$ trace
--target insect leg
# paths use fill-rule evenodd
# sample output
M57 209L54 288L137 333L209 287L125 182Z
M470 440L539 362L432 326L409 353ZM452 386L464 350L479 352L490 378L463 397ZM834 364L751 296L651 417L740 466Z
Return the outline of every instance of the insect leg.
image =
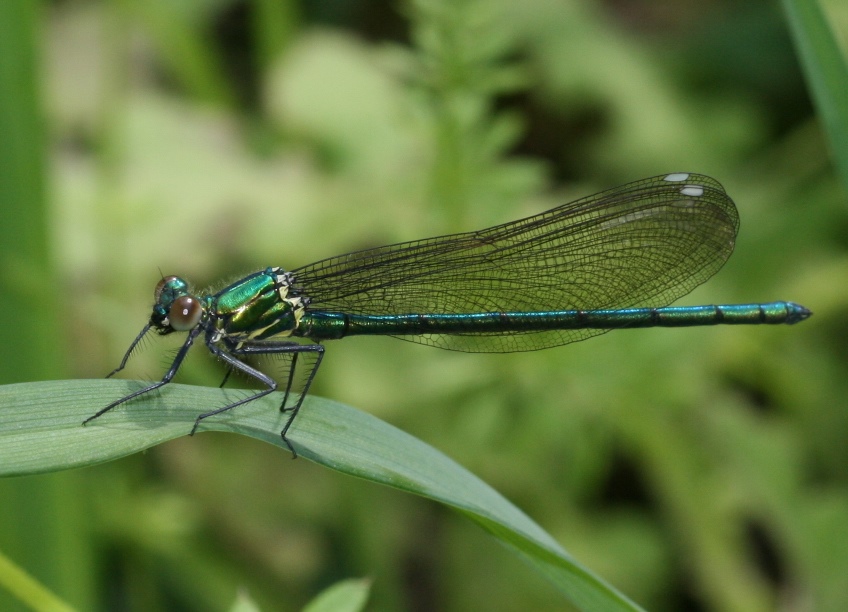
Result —
M222 381L219 386L219 388L223 388L227 382L232 373L233 373L234 369L233 367L229 367Z
M320 366L324 353L324 347L318 344L310 345L305 345L289 342L259 342L251 344L246 344L233 351L234 354L241 355L276 354L289 353L293 354L292 363L289 369L289 375L283 401L280 407L281 412L290 411L291 413L281 432L281 436L294 454L294 451L287 439L286 435L298 412ZM290 408L286 408L286 403L292 386L297 358L300 353L308 353L316 355L315 363L312 365L296 404Z
M151 328L151 324L148 322L134 340L124 355L118 367L109 373L105 378L110 378L115 374L124 369L132 353L138 344Z
M197 336L204 330L199 326L190 331L184 343L177 353L169 369L161 380L111 403L90 417L83 421L83 426L109 411L115 407L139 396L159 388L169 383L173 378L180 367L188 352ZM119 368L112 373L114 373L123 368L132 349L146 332L149 328L149 324L137 338L125 356Z

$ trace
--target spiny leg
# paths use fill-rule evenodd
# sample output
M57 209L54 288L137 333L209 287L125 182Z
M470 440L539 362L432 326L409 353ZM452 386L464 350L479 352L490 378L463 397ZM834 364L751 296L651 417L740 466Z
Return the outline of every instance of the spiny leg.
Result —
M222 381L219 386L219 388L223 388L227 382L232 373L233 373L234 369L233 367L228 367L227 371Z
M151 327L150 322L143 327L141 331L133 341L128 349L125 353L118 367L111 371L105 378L109 378L124 369L131 355L141 340L149 331Z
M278 385L272 378L260 371L241 361L229 353L216 346L209 341L207 345L210 351L216 356L222 359L229 367L230 371L237 369L259 381L267 386L267 388L248 397L238 401L208 412L200 414L196 419L193 427L189 435L194 435L201 421L207 418L230 410L236 407L258 399L275 391Z
M283 400L280 406L280 411L281 413L286 411L286 406L293 382L294 377L296 369L296 365L299 353L300 352L294 352L292 357L292 361L289 370L286 388Z
M298 413L320 365L324 354L324 347L320 345L306 345L290 342L259 342L252 344L246 344L233 351L234 354L241 355L273 354L292 353L292 364L289 369L289 376L283 401L280 408L281 412L290 411L290 415L281 432L281 436L296 457L296 455L287 438L286 434ZM297 357L300 353L312 353L316 355L316 359L310 370L298 399L294 406L290 408L285 407L293 382Z
M181 348L180 348L169 369L161 380L111 403L90 417L83 421L83 425L99 417L117 406L161 387L169 383L173 378L180 367L194 341L203 329L198 326L190 332ZM122 361L120 366L108 376L123 369L130 353L149 328L149 324L133 343Z

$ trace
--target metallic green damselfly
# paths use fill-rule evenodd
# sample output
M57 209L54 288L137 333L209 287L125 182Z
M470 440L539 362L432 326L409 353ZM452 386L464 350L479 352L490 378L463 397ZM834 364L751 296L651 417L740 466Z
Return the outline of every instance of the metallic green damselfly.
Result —
M734 204L717 180L699 174L675 173L641 180L557 207L541 214L487 229L391 245L340 255L289 271L273 266L245 277L220 291L193 293L184 279L168 275L156 285L152 315L109 377L122 370L141 339L152 329L162 335L187 331L187 337L163 378L106 406L83 424L130 400L170 383L196 339L202 337L208 349L229 367L259 381L265 388L246 398L197 416L191 434L204 419L267 395L279 388L275 379L243 360L255 355L281 355L287 358L288 377L280 410L290 413L280 435L295 453L286 436L325 354L321 342L356 335L387 335L447 349L470 352L507 352L537 350L578 341L613 329L731 324L792 324L810 317L810 310L791 302L698 306L666 307L717 272L733 251L739 218ZM307 361L305 384L296 401L287 405L298 360Z

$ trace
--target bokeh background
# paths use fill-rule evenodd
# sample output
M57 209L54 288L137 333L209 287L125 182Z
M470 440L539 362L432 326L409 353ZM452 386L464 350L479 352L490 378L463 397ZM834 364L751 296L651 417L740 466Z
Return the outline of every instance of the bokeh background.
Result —
M2 382L102 376L115 367L147 316L160 271L185 276L201 288L272 264L290 268L358 248L494 225L635 179L668 172L693 171L717 177L737 202L742 222L735 254L721 273L680 304L793 300L812 308L816 316L799 326L622 331L559 349L515 355L466 355L385 339L355 338L332 344L312 392L364 409L444 451L519 505L580 561L651 610L845 610L848 606L848 436L846 200L776 0L531 0L309 0L67 0L36 3L14 1L0 9L3 95L0 105L3 246L0 375ZM0 481L0 550L72 604L86 610L225 610L244 591L264 610L298 610L326 586L349 577L370 577L373 610L560 610L560 593L469 522L434 503L336 474L252 439L205 432L105 465L62 473ZM127 376L156 380L172 354L173 344L156 341L137 355ZM181 374L181 382L216 386L223 370L198 353ZM848 31L848 5L836 0L824 4L836 33ZM2 610L20 605L0 593Z

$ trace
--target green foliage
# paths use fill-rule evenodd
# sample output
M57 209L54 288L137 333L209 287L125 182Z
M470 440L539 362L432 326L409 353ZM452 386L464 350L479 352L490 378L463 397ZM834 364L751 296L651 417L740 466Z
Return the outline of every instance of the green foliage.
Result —
M0 189L0 308L11 315L0 328L0 382L62 378L65 359L61 345L57 346L62 320L61 309L56 307L54 289L58 276L53 267L56 246L51 241L47 138L48 128L42 105L39 66L41 4L25 0L12 0L0 3ZM0 610L23 609L18 597L31 605L40 601L43 609L52 607L48 588L83 608L92 602L90 548L81 512L79 481L72 477L46 476L35 481L8 480L0 484L0 550L23 569L19 572L10 562L3 573L5 589L0 589ZM56 563L59 558L69 559L68 563ZM32 580L22 570L32 575Z
M3 555L0 553L0 585L31 609L40 612L72 612L72 608L58 598L37 581Z
M678 609L691 600L702 609L768 610L801 602L818 610L845 610L848 566L848 409L846 376L844 193L829 159L827 142L842 167L844 65L813 3L784 2L785 16L768 3L678 3L672 12L650 3L544 2L417 0L385 8L375 3L336 2L80 0L43 5L18 0L0 3L0 89L3 319L0 323L4 382L66 377L101 377L113 368L146 318L159 269L205 285L271 265L294 267L357 248L494 225L643 176L690 169L717 177L737 202L742 222L735 255L725 269L684 303L795 300L813 309L815 317L794 328L621 331L563 349L518 355L461 355L379 338L330 343L314 392L366 410L381 421L363 420L363 434L387 431L386 421L428 443L428 454L403 457L401 464L425 474L436 446L519 507L563 548L585 567L649 609ZM3 408L2 422L45 429L19 457L35 465L66 449L65 467L106 456L88 440L111 445L115 457L148 444L173 425L172 440L135 455L85 469L0 480L0 549L20 567L79 609L230 609L240 591L262 610L300 609L325 588L351 576L368 576L373 609L562 609L555 571L534 572L533 548L483 515L482 503L468 516L529 561L527 568L439 505L339 474L246 436L184 435L191 417L234 391L175 386L82 429L75 424L133 382L49 383L88 391L76 398L60 393ZM134 354L126 378L159 379L173 345L163 338ZM181 382L215 387L222 370L198 355L181 372ZM791 53L788 22L822 122L813 116ZM826 14L837 39L847 30L845 9L833 1ZM0 464L10 469L15 443L0 441ZM313 399L304 426L334 404ZM183 421L169 422L171 402L184 402ZM352 471L373 461L370 454L346 460ZM442 474L426 485L463 485ZM49 438L51 417L66 423Z
M798 53L799 59L803 64L809 87L829 138L835 164L840 173L843 184L848 185L848 66L845 53L841 50L822 10L818 3L810 0L784 0L783 4Z
M370 580L345 580L333 585L322 592L304 608L304 612L358 612L364 609L370 588Z

